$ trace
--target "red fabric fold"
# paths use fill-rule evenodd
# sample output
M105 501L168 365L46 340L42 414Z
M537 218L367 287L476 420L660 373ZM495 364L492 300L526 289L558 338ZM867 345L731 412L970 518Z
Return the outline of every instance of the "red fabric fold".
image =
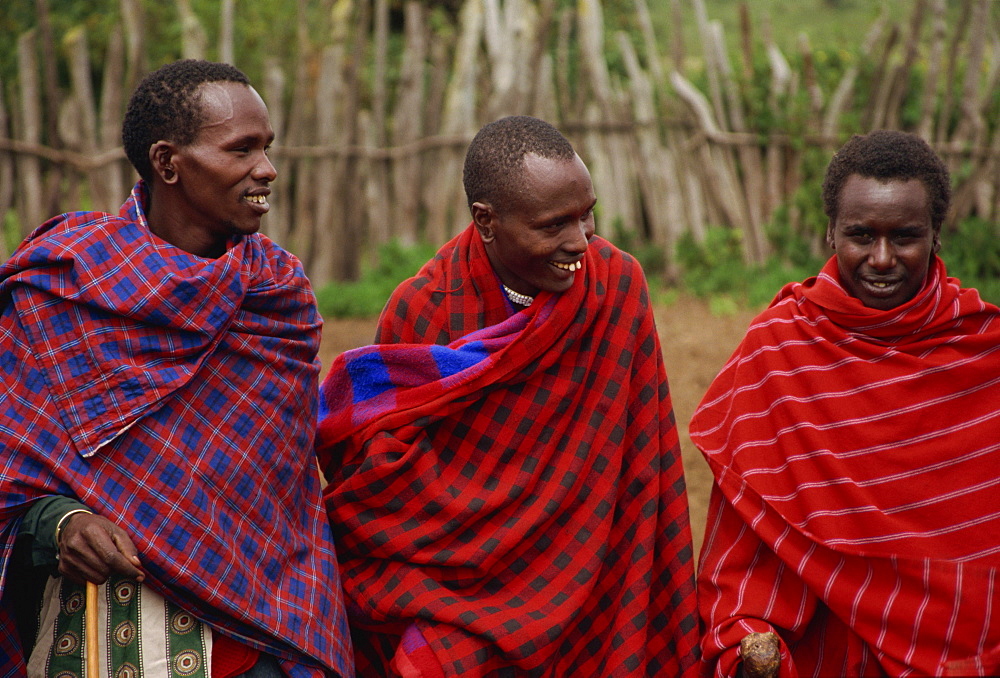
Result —
M634 260L600 238L594 238L574 287L561 295L539 294L531 308L514 314L471 225L393 295L381 318L379 341L401 343L348 352L337 359L322 388L325 415L319 425L318 452L330 484L324 493L335 534L361 674L385 675L405 630L415 624L447 676L477 676L510 667L535 675L680 675L694 668L696 643L690 535L679 447L663 365L642 271ZM374 383L355 367L371 360L376 350L392 389ZM441 371L471 354L465 368L435 378L428 356Z
M887 312L867 308L840 287L835 259L830 259L818 277L785 286L770 307L753 321L744 339L708 391L692 420L690 434L712 467L716 480L699 574L700 609L708 630L702 644L706 672L733 676L739 639L749 631L777 630L791 651L781 675L943 675L948 662L970 660L979 676L997 670L986 655L1000 643L999 600L995 584L1000 563L1000 477L995 473L1000 457L1000 311L948 276L937 258L922 290L913 300Z

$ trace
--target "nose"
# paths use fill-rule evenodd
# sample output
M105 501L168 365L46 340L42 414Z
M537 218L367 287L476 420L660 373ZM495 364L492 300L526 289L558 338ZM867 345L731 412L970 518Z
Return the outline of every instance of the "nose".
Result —
M572 229L572 239L567 249L572 252L577 253L581 253L585 252L595 232L595 224L592 214L578 220L576 228Z
M266 153L261 153L261 162L258 162L253 171L253 178L257 180L262 180L268 182L273 182L276 178L276 170Z
M868 259L869 263L875 270L885 270L894 267L896 263L895 252L891 242L886 238L878 238L873 242Z

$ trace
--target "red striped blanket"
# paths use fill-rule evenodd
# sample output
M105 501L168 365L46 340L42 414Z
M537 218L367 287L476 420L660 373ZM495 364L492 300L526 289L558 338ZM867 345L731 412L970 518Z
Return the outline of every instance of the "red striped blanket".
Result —
M690 535L678 440L658 341L643 275L638 263L606 241L594 238L573 288L559 295L540 293L530 308L517 314L507 301L471 225L394 294L383 314L379 337L391 342L347 353L337 358L322 388L318 451L329 481L325 497L336 537L360 675L433 675L670 676L689 674L696 664L696 632Z
M705 673L734 676L739 639L749 631L776 630L783 640L782 676L996 675L1000 667L1000 472L1000 310L947 276L943 263L937 259L920 294L889 312L867 308L840 287L835 259L830 259L818 277L785 286L770 307L754 320L742 343L713 383L691 421L691 436L711 465L716 479L698 577L701 615L707 627L702 643Z

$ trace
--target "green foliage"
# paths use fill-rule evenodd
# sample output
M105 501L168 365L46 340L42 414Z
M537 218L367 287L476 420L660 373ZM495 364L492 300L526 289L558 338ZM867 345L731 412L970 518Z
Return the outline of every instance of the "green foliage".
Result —
M395 240L382 246L378 251L377 260L373 265L362 267L362 274L357 281L333 282L316 291L317 301L321 315L328 318L358 317L363 318L377 316L398 284L416 273L435 253L437 248L427 244L406 247Z
M234 31L234 62L255 82L262 82L264 59L275 55L287 63L302 47L297 39L297 9L295 3L271 2L238 2ZM73 27L85 27L88 40L95 92L99 92L108 39L114 27L122 22L120 0L49 0L51 26L57 50L61 48L59 42ZM156 0L141 0L146 66L153 69L181 57L183 25L175 3ZM16 39L28 30L38 27L36 3L24 0L0 1L0 33L9 47L0 50L0 79L11 99L17 71ZM220 31L220 0L191 0L190 5L207 38L206 59L218 59L218 38ZM330 3L310 2L301 4L306 22L311 30L310 39L316 43L327 43L331 17L324 7ZM61 62L60 85L68 88L69 76Z
M678 260L681 267L683 287L697 296L709 299L712 312L721 315L731 313L738 306L760 307L768 303L784 284L814 276L824 263L824 258L804 251L800 246L801 238L790 238L786 241L793 247L778 248L776 254L762 266L749 266L744 261L740 233L732 229L718 227L709 229L703 242L696 242L692 236L686 234L678 244ZM942 256L947 264L949 275L961 279L963 286L977 288L983 298L993 303L1000 303L1000 228L984 219L970 218L961 222L954 231L943 236ZM772 229L781 228L772 224Z
M699 242L690 234L684 234L678 242L677 255L681 273L681 282L683 287L697 296L710 299L710 307L714 313L725 314L732 312L735 306L748 304L756 306L766 303L776 290L767 289L762 292L761 271L756 271L744 264L742 233L735 229L720 227L709 228L703 241Z
M978 218L970 218L959 223L955 231L943 234L941 255L946 263L949 275L960 279L964 287L976 287L983 298L995 304L1000 304L1000 230L997 225Z
M795 264L780 256L775 256L761 266L752 266L745 263L742 250L743 244L740 232L730 228L714 227L709 229L703 242L698 242L690 235L683 236L678 244L678 262L681 266L683 287L698 296L709 299L712 311L721 314L731 313L738 306L760 307L768 303L785 283L813 275L820 267L813 262Z
M623 219L619 216L614 220L610 234L604 236L610 240L620 249L632 255L640 264L648 279L659 279L665 271L665 254L663 248L653 243L648 239L642 239L639 233L625 228Z

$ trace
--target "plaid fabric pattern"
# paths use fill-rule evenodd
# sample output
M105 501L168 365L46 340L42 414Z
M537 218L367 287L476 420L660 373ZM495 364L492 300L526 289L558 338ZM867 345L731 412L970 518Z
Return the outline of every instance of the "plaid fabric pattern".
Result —
M351 652L330 531L322 509L317 469L312 457L318 365L316 354L321 326L311 289L296 259L259 234L239 239L223 257L210 261L183 252L150 235L143 212L146 190L140 181L118 215L73 212L49 221L31 235L0 270L0 443L2 564L5 571L19 519L32 499L51 494L71 495L124 528L138 547L150 588L226 635L281 657L290 676L351 675ZM6 633L0 675L17 675L23 656ZM18 585L4 576L2 586Z
M402 668L426 664L428 646L445 675L686 676L695 668L697 639L690 532L679 447L666 377L643 274L635 260L596 237L572 289L559 295L540 293L529 309L513 313L472 226L441 249L414 279L401 284L383 312L378 337L384 343L338 356L322 387L317 449L329 484L324 493L338 545L359 670L362 675L409 675Z
M840 287L836 260L831 258L818 277L786 286L772 305L753 322L741 344L708 391L691 424L691 436L711 465L716 478L699 572L699 603L706 630L702 643L705 675L734 676L739 640L750 631L776 630L785 643L781 676L1000 675L1000 475L1000 311L948 276L937 258L922 291L911 301L887 312L867 308Z

